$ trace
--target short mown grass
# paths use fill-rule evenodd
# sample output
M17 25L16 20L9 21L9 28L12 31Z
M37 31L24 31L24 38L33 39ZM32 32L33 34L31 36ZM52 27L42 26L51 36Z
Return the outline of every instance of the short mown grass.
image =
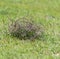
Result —
M0 59L60 59L60 0L0 0ZM25 40L21 40L11 36L8 34L8 24L10 23L8 17L14 20L15 20L17 16L18 18L22 17L26 17L28 18L32 17L36 23L41 23L44 27L45 34L44 34L42 39L36 39L35 41Z

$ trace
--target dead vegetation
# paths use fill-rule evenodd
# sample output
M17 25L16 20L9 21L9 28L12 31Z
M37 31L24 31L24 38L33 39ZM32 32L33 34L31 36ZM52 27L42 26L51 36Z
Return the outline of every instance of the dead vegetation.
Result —
M42 26L43 25L34 23L34 21L30 19L30 20L26 18L21 18L19 19L14 20L16 21L11 22L11 24L9 26L9 32L11 35L12 36L22 39L33 39L40 38L43 32Z

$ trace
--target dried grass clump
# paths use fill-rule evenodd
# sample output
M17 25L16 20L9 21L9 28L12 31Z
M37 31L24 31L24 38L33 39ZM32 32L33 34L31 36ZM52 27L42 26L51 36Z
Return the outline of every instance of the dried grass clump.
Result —
M9 32L11 35L21 39L35 39L41 37L41 36L43 32L42 25L41 25L34 23L34 21L26 19L27 18L23 18L16 20L9 25Z

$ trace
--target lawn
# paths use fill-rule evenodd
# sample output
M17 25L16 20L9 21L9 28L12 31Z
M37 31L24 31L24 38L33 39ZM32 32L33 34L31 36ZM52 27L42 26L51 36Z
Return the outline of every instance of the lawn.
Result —
M0 59L60 59L60 0L0 0ZM9 18L11 18L13 20L17 19L15 18L19 18L21 17L25 17L30 18L32 17L36 23L41 23L43 25L44 29L44 33L45 33L42 38L43 39L37 39L34 41L26 40L22 40L18 39L15 37L13 37L7 34L8 32L8 25L10 22L9 23Z

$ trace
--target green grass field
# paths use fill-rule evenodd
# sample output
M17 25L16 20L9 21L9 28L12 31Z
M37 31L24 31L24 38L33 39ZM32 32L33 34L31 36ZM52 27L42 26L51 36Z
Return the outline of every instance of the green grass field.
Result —
M0 0L0 59L60 59L60 0ZM45 32L45 34L41 40L36 39L36 40L32 42L33 41L27 40L22 40L12 37L7 34L8 28L8 24L10 23L8 17L13 18L11 19L15 20L17 16L17 18L23 17L25 16L29 18L32 16L32 20L33 18L36 23L40 23L44 26Z

